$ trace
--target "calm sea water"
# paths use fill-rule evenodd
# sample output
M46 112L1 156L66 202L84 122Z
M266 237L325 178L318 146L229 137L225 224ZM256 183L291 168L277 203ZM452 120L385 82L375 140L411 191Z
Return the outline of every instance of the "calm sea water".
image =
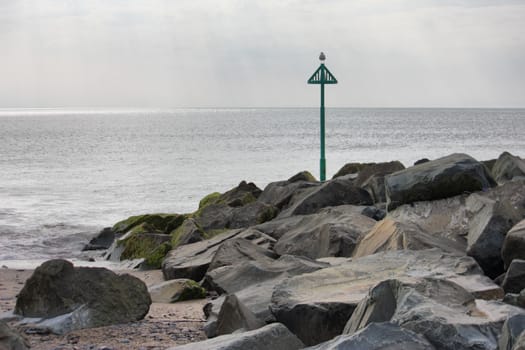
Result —
M182 109L169 111L37 110L0 110L0 260L35 259L78 256L82 244L100 229L130 215L153 212L190 212L196 209L199 199L212 191L224 191L244 180L252 181L262 188L269 182L287 178L301 170L309 170L318 176L319 140L318 109ZM525 110L494 109L327 109L327 172L329 177L347 162L362 162L399 160L408 165L423 157L434 158L457 152L465 152L480 160L495 158L504 150L525 157Z

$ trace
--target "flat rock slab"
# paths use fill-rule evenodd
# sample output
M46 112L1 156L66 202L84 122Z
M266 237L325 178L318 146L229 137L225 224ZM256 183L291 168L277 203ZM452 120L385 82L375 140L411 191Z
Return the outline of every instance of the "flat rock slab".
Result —
M279 323L274 323L252 331L221 336L204 341L175 347L167 350L201 350L203 349L210 350L296 350L304 348L304 344L283 325Z
M415 251L404 250L380 253L354 260L350 262L294 277L285 280L276 286L272 296L270 308L278 322L283 323L307 345L314 345L332 338L340 334L357 305L367 294L369 289L384 280L395 278L405 281L414 281L427 276L452 281L481 297L493 298L504 296L501 288L482 275L482 271L472 258L448 254L436 249Z

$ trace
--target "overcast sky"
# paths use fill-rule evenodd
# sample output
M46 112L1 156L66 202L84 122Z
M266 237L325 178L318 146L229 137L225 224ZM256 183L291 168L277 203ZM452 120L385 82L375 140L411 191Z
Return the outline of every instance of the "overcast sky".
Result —
M525 107L525 1L521 0L248 0L202 1L192 0L0 0L0 108L29 107L226 107L318 106L319 87L305 84L317 67L319 51L327 54L326 64L339 81L338 85L327 87L327 106L370 107Z

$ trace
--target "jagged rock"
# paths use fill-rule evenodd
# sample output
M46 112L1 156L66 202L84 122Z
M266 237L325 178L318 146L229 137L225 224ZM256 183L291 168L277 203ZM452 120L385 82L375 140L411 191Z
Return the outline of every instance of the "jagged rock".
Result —
M148 313L151 300L145 284L137 278L130 275L118 275L104 268L97 268L75 267L70 262L56 259L45 262L34 271L33 275L29 278L18 296L14 312L25 317L46 319L39 324L60 335L76 329L88 328L140 320Z
M401 162L396 161L382 163L372 164L363 168L359 172L355 182L356 185L368 191L374 203L382 203L386 202L386 198L384 181L386 175L405 169L405 168Z
M188 218L171 234L172 246L174 247L182 245L189 244L201 241L205 239L206 234L193 218Z
M0 322L0 349L5 350L26 350L30 347L28 341L19 334L13 330L6 324L4 322Z
M501 185L493 188L486 192L482 193L483 196L494 200L498 202L508 202L510 205L516 212L521 219L525 219L525 180L516 180L508 182Z
M411 250L420 250L434 248L438 248L447 252L459 254L464 253L463 245L455 241L424 232L414 224L397 222L389 218L386 218L376 224L368 234L361 239L354 251L353 257L357 258L377 253L382 251L410 249Z
M524 332L525 328L525 315L519 314L508 318L505 322L502 329L502 333L499 342L499 346L498 350L513 350L515 344L520 334Z
M351 255L356 245L361 239L374 225L376 221L359 213L360 210L350 206L339 206L322 209L319 213L301 216L299 220L292 219L293 225L289 224L290 220L284 219L273 224L277 225L282 222L280 230L286 233L278 233L280 237L274 247L275 252L280 255L288 254L295 255L302 255L314 259L322 257L337 256L347 257Z
M492 168L492 172L496 181L499 183L503 183L509 181L517 179L525 179L525 161L519 157L513 155L507 152L503 152L499 157Z
M465 350L474 348L479 349L496 349L498 339L504 320L511 316L524 313L525 311L496 301L475 300L469 292L455 283L449 281L430 278L409 282L402 282L398 280L390 280L381 282L369 292L368 296L362 300L345 327L344 334L351 334L373 322L386 322L390 321L406 329L411 330L424 337L438 349L450 349Z
M267 247L276 240L260 232L253 230L244 231L238 230L230 230L217 235L210 239L177 247L168 253L162 263L162 269L165 280L182 278L186 278L199 281L203 278L215 254L222 243L234 237L242 238L250 240L263 247Z
M341 333L347 321L362 298L366 296L369 289L384 280L394 278L410 281L416 278L433 277L455 282L478 297L491 299L504 297L502 290L489 279L482 275L482 271L472 258L464 256L456 256L445 253L437 249L414 251L407 250L386 252L355 259L350 262L293 277L283 281L274 288L270 308L277 321L283 323L307 345L314 345L332 338Z
M186 214L146 214L144 215L132 216L115 224L111 229L116 235L121 235L142 224L146 224L154 230L157 231L168 234L179 226L184 221L187 216Z
M432 350L436 349L423 337L409 330L401 328L394 324L385 322L383 323L373 323L358 332L354 334L344 334L326 342L320 344L316 346L305 348L305 350L350 350L354 349L359 350Z
M218 335L230 334L238 330L249 331L257 329L264 326L265 324L262 320L258 319L246 306L239 301L235 294L228 294L225 298L218 315L216 333Z
M148 291L153 302L158 303L171 303L181 301L204 298L206 295L206 290L200 286L197 282L187 279L176 279L174 280L165 281L159 284L150 287Z
M244 350L248 349L253 350L296 350L304 348L304 344L283 325L279 323L274 323L252 331L220 336L215 338L203 341L170 348L172 350L200 350L204 349L211 350Z
M507 234L503 243L501 254L504 262L505 268L508 268L514 259L525 259L525 220L522 220L511 229Z
M208 272L206 275L206 284L210 287L225 293L236 294L237 298L259 319L270 322L274 320L268 308L273 292L274 286L288 277L318 270L330 266L326 263L313 261L307 258L303 257L285 255L276 260L263 259L256 261L241 261L237 264L218 268ZM215 330L218 313L224 300L224 296L212 301L211 308L208 313L208 319L205 330L208 337L216 336Z
M488 277L495 278L504 272L504 265L501 256L501 251L506 234L510 229L520 218L509 202L505 201L498 202L489 198L483 197L477 194L473 194L467 198L467 206L474 215L469 222L469 229L467 239L467 254L475 259Z
M335 174L332 179L334 179L352 174L357 174L362 170L368 167L377 164L375 163L347 163L340 169Z
M372 200L368 192L354 185L352 181L344 177L341 177L336 179L325 182L317 186L306 189L294 195L290 200L289 204L286 209L282 210L278 217L281 218L297 215L304 215L316 213L323 208L331 206L338 206L347 204L354 205L373 205Z
M525 260L514 259L510 265L505 275L502 285L502 287L506 293L518 293L525 289Z
M285 181L273 182L267 185L257 200L263 203L269 204L281 210L287 207L292 197L312 188L320 186L321 183L309 180L307 176L304 176L300 173Z
M88 244L86 244L82 250L84 251L93 250L101 250L108 249L111 245L115 239L115 233L112 229L108 227L103 229L99 234L91 239Z
M228 266L251 261L259 261L263 260L267 262L272 262L279 256L269 250L252 243L244 238L233 238L221 244L214 256L207 271L208 272L223 266Z
M456 196L468 192L472 192L486 190L496 185L494 181L484 165L467 155L463 154L453 154L448 156L405 169L386 176L385 181L387 204L389 210L393 209L403 204L411 203L421 201L433 200Z

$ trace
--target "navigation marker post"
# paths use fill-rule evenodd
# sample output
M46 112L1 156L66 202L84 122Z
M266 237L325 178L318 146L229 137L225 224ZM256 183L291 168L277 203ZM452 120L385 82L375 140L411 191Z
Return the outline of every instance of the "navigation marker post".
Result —
M324 62L326 58L325 54L322 51L319 57L321 62L320 66L308 80L308 84L321 84L321 95L320 118L320 181L326 181L326 170L325 147L325 118L324 95L324 84L337 84L337 80L327 68L325 67Z

